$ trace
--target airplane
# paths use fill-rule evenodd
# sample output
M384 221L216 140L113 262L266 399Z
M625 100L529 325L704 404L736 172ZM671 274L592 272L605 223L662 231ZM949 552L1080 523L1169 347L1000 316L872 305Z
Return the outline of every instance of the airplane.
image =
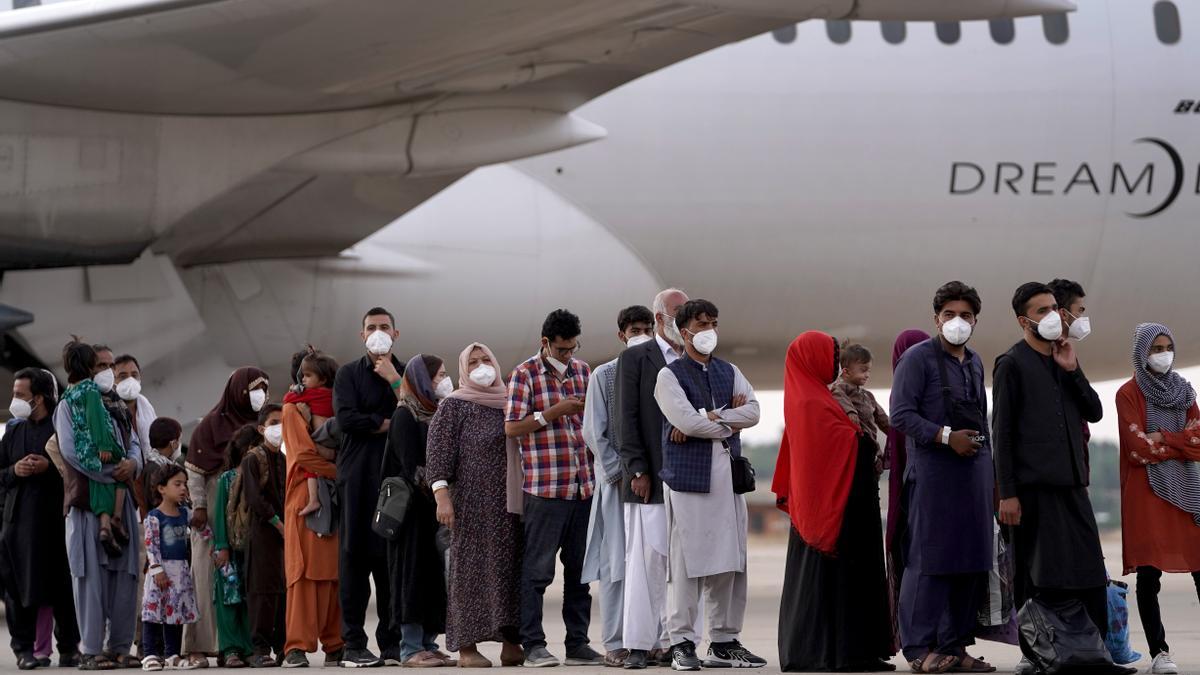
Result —
M504 3L447 3L432 10L412 3L240 0L79 0L0 14L1 119L19 119L7 152L0 137L0 188L7 153L13 182L0 196L6 365L55 364L70 332L138 355L159 412L193 420L212 405L228 372L236 365L259 364L285 382L290 352L310 342L345 360L362 354L358 333L363 310L380 303L398 314L400 351L453 357L468 341L487 340L507 366L536 352L541 318L556 306L570 307L584 319L583 357L595 365L615 354L615 313L671 284L721 306L721 348L761 388L779 385L785 346L801 330L818 327L887 355L892 335L909 326L932 328L930 298L940 282L960 277L980 288L985 306L973 345L989 361L1019 337L1007 300L1021 281L1066 276L1084 282L1096 329L1082 353L1092 379L1126 374L1133 323L1155 319L1174 326L1182 364L1200 343L1190 319L1172 312L1195 273L1184 257L1196 209L1196 134L1179 73L1187 72L1183 42L1198 19L1170 2L1085 0L1076 8L1059 0L900 1L702 0L684 2Z

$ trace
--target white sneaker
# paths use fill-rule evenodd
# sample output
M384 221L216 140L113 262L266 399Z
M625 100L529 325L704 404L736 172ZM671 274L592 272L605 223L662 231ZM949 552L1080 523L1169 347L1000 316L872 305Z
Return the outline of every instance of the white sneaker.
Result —
M1160 652L1153 660L1149 672L1155 675L1176 675L1180 672L1178 666L1173 660L1171 656L1168 652Z

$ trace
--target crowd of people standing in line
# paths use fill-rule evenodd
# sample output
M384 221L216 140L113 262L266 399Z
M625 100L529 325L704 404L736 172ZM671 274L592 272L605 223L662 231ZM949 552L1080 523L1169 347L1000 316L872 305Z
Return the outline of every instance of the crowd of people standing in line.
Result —
M747 493L754 484L741 453L740 432L758 423L760 410L753 388L736 365L717 357L719 311L713 303L667 288L648 307L629 306L616 317L620 356L594 369L578 358L580 319L561 308L545 317L538 352L505 374L486 343L469 343L457 358L457 388L441 356L395 357L396 318L379 306L366 311L360 328L365 355L343 366L311 347L294 354L287 394L276 404L264 370L239 367L183 452L181 424L154 414L136 358L74 339L63 349L64 391L49 371L28 368L15 374L12 421L0 443L0 572L13 648L21 670L48 666L53 635L62 666L156 670L225 667L303 667L320 647L327 666L488 667L477 645L499 641L501 666L603 665L634 670L660 664L678 670L767 664L740 643L747 602ZM996 361L990 420L981 358L967 346L982 307L978 293L958 281L941 286L933 301L936 336L908 330L896 340L890 418L866 388L873 360L867 349L818 332L800 334L786 352L785 429L772 489L792 523L779 626L779 656L783 670L891 670L890 658L900 650L914 672L990 672L995 668L965 651L982 634L978 609L995 562L998 528L1015 555L1016 598L1078 599L1101 631L1106 630L1106 578L1088 488L1087 423L1099 421L1103 410L1067 337L1086 338L1089 320L1078 283L1022 285L1012 301L1024 338ZM1134 378L1119 392L1125 573L1137 571L1137 598L1157 673L1175 673L1156 606L1161 573L1192 572L1200 592L1199 488L1186 460L1200 460L1200 418L1193 389L1171 367L1174 344L1165 325L1141 324L1133 348ZM550 652L543 626L543 595L554 581L556 556L563 563L564 662ZM599 582L602 654L590 647L591 582ZM393 488L403 497L403 518L390 530L377 523ZM891 469L887 528L881 522L877 479ZM373 586L378 619L373 653L364 626Z

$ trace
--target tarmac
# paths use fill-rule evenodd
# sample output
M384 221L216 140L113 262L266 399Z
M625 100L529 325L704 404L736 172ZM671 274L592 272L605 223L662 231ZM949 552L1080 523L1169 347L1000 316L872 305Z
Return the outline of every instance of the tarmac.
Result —
M785 566L786 545L776 540L752 540L749 549L749 601L742 641L749 649L770 662L761 672L765 675L780 673L777 657L777 623L780 589ZM1200 673L1200 603L1190 574L1164 574L1160 603L1172 653L1183 674ZM564 651L561 641L564 631L561 616L561 586L551 586L546 595L545 630L551 641L549 649L562 659ZM970 652L997 666L1000 672L1011 672L1021 657L1015 646L980 641ZM1132 589L1130 595L1130 625L1133 648L1143 654L1142 660L1134 664L1142 672L1148 672L1150 661ZM1105 539L1105 550L1111 574L1120 579L1120 541L1118 536ZM600 667L559 667L573 675L609 675L617 671ZM18 672L11 652L5 650L0 656L0 672ZM599 631L599 602L593 601L591 637L595 640ZM481 645L481 653L499 664L499 645ZM374 635L374 607L368 609L367 635ZM321 669L323 654L310 654L310 666ZM908 672L908 667L900 656L892 660L900 672ZM8 639L5 627L1 632L5 645ZM1133 586L1133 574L1123 579ZM708 647L706 643L700 647L701 654ZM377 646L373 644L369 648L378 653ZM593 648L602 651L600 646L593 642Z

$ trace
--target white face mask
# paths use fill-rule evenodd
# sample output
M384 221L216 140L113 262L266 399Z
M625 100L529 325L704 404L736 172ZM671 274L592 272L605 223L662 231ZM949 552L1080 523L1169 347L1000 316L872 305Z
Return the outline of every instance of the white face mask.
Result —
M454 392L454 387L449 377L444 377L438 384L435 390L436 398L444 399L450 396Z
M267 399L267 392L261 388L250 391L249 396L251 407L254 412L259 412L265 404Z
M138 398L141 391L141 387L140 380L133 377L129 377L116 384L116 391L119 397L125 401L132 401Z
M93 376L93 380L101 392L106 394L112 391L114 384L114 372L110 369L104 369Z
M627 340L626 345L628 347L634 347L643 344L652 340L652 336L643 334L632 337Z
M1059 339L1062 335L1062 322L1060 312L1054 311L1045 316L1040 323L1026 317L1029 321L1037 327L1036 330L1037 335L1046 341L1054 341Z
M24 420L29 418L32 414L32 407L29 402L15 397L10 404L8 409L13 418Z
M553 367L560 377L564 375L568 365L552 357L546 357L547 363Z
M393 342L392 337L387 333L381 330L376 330L367 336L365 343L366 348L371 354L378 355L383 355L388 353L392 350Z
M1068 335L1077 340L1082 340L1090 335L1091 331L1090 322L1090 318L1085 316L1076 318L1069 328Z
M485 363L478 366L467 375L471 381L480 386L489 386L495 381L496 373L495 368L490 365Z
M693 334L693 347L702 354L707 355L711 354L717 346L718 342L718 335L715 330L710 329Z
M268 426L264 431L264 437L267 443L273 447L280 448L282 444L282 440L283 436L281 423L276 425Z
M1147 362L1148 367L1153 371L1160 374L1165 374L1171 370L1174 358L1174 351L1168 351L1149 355Z
M952 319L942 324L941 331L943 336L950 344L958 346L966 343L971 336L973 329L971 325L965 319L956 316Z

